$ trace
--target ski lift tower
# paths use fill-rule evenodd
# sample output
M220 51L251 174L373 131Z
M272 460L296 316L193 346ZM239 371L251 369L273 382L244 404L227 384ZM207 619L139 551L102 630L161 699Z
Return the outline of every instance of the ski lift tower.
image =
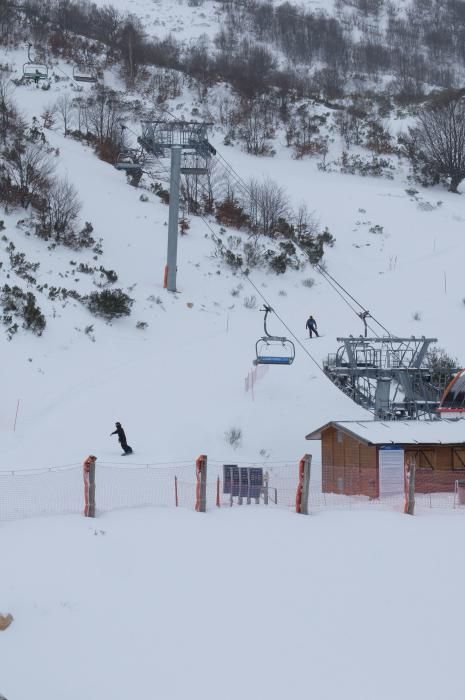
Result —
M165 269L164 285L169 291L176 292L177 247L180 179L180 174L200 175L206 173L207 162L211 156L217 153L207 138L207 130L213 123L199 122L148 120L142 122L142 134L138 139L139 143L145 151L159 158L164 157L167 149L171 151L170 189L169 198L169 211L167 261ZM193 157L193 162L181 164L182 155Z
M407 419L433 419L438 417L436 412L445 385L449 380L448 376L434 376L431 368L427 366L426 359L430 344L436 342L435 338L416 337L404 338L391 336L383 337L351 336L336 338L341 345L336 353L329 355L324 365L324 371L334 384L359 405L373 412L376 420Z

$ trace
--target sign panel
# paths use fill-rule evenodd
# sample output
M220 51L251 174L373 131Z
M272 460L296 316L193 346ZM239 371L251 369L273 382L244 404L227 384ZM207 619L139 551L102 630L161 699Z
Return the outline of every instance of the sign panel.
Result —
M228 465L224 464L223 467L223 494L231 494L232 482L232 473L231 475L233 465Z
M379 491L380 497L404 495L404 450L401 446L395 445L381 446L379 452Z
M260 497L263 485L263 468L261 467L249 468L249 485L250 483L249 496L252 498L256 499Z
M240 482L239 489L239 497L247 497L249 490L249 471L247 467L239 467L239 478Z

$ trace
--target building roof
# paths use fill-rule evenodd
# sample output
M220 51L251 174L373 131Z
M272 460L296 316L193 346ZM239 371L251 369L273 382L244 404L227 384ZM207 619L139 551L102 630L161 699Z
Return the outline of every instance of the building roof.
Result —
M307 440L319 440L324 430L331 427L344 432L354 437L368 445L398 444L403 445L428 444L465 444L465 419L452 420L442 419L443 420L421 421L416 420L404 421L332 421L306 435Z

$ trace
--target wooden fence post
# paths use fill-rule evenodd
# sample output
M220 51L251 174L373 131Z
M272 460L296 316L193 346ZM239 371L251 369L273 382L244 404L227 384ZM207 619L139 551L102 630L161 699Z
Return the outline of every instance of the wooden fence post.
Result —
M95 486L96 458L94 455L89 455L85 460L83 464L84 492L85 505L84 514L87 517L95 517Z
M304 514L308 514L308 503L310 484L310 476L312 455L305 454L299 462L298 482L296 494L296 513Z
M405 490L407 491L406 496L407 496L404 511L407 514L414 515L415 499L415 479L416 463L414 458L411 458L407 467L406 472L407 489Z
M308 504L310 488L311 466L312 458L312 454L305 454L303 458L304 463L303 480L302 489L301 504L300 513L308 515Z
M196 476L197 480L196 493L196 499L195 510L198 512L206 512L207 500L206 494L207 484L207 455L200 455L196 461Z

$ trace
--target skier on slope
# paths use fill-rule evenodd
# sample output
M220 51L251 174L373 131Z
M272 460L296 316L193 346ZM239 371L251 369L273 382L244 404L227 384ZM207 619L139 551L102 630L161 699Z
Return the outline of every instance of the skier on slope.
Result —
M110 435L118 434L118 439L123 450L123 454L126 455L131 454L133 451L131 447L127 444L127 440L124 431L120 422L115 422L116 430L111 433Z
M309 333L309 337L312 338L312 334L315 333L316 337L320 337L319 336L317 329L317 325L315 320L312 315L310 315L306 323L306 328L308 329Z

